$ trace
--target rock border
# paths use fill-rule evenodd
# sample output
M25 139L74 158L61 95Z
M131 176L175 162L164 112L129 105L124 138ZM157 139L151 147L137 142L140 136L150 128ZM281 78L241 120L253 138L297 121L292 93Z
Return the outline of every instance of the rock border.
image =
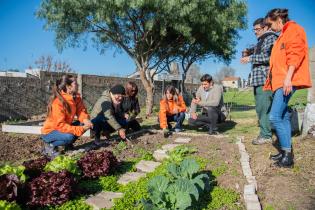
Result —
M257 190L257 182L255 178L252 174L249 161L249 156L246 150L245 146L242 142L244 141L244 137L242 135L241 137L237 137L238 141L236 143L238 146L241 157L240 160L243 173L248 183L244 185L244 199L246 207L247 210L262 210L261 205L259 201L258 195L256 194Z

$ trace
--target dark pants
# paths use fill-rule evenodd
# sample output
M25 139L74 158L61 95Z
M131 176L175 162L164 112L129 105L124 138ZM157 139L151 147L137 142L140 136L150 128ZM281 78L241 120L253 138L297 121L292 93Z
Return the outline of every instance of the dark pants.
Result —
M209 128L209 132L212 132L217 130L217 124L219 117L220 111L218 107L209 107L205 108L205 111L203 111L202 115L198 115L196 120L191 118L188 121L189 125L195 127L201 127L207 125Z
M180 113L172 115L167 115L167 120L168 128L171 129L170 121L171 122L176 122L175 129L181 129L182 127L183 122L185 118L185 112L180 112Z
M94 133L96 138L100 138L101 134L102 131L106 132L111 133L115 131L115 130L107 121L104 116L100 115L98 116L92 120L93 125L93 129L92 129ZM137 131L141 129L141 127L139 123L136 120L128 121L126 119L116 118L116 120L122 127L126 129L130 128L134 131Z
M272 136L271 128L269 118L269 112L271 107L272 99L272 92L270 91L265 91L263 90L263 86L257 86L255 87L254 88L254 93L255 99L256 111L259 121L260 132L259 136L265 138L271 138Z
M49 133L45 135L42 135L41 138L44 142L51 144L56 147L57 146L61 146L68 145L74 143L74 141L78 139L78 136L76 136L70 133L63 133L57 130L54 130ZM72 123L73 126L80 126L80 122L78 121L74 121L76 122Z

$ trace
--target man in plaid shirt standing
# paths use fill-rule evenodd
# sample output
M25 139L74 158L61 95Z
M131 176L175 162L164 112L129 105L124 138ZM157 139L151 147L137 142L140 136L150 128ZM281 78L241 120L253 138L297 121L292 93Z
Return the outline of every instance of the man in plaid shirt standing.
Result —
M269 60L271 53L272 48L274 43L278 37L278 35L271 31L269 26L265 22L264 18L258 18L253 24L255 34L258 39L258 42L253 51L251 55L248 50L246 55L241 58L240 62L244 64L251 62L252 66L250 77L251 79L250 84L254 89L255 102L256 106L256 111L259 121L260 133L257 138L252 141L253 144L258 145L266 143L272 142L272 135L271 128L269 120L269 114L270 108L272 101L272 91L264 91L263 88L269 69Z

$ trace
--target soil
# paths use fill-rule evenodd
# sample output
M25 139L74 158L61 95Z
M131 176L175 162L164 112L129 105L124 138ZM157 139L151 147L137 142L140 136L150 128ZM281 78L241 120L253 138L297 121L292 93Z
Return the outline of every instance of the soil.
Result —
M258 183L258 195L263 208L264 209L272 209L281 210L294 209L298 210L315 209L315 166L314 162L315 158L315 138L306 138L302 140L300 136L293 137L294 158L295 162L294 167L291 169L278 168L273 165L273 161L269 159L270 154L277 154L278 152L275 146L271 144L259 145L253 145L251 142L255 135L251 134L245 134L245 142L246 148L250 156L250 162L252 171Z

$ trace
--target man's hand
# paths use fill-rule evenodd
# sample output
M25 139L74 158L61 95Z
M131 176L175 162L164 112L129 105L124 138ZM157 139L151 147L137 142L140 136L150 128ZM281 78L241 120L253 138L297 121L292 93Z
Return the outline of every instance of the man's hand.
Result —
M250 62L250 57L248 56L244 57L243 56L240 60L240 61L242 64L246 64Z
M190 117L195 120L197 119L197 115L194 111L194 113L192 113L191 112Z
M90 125L83 124L85 125L81 126L83 127L84 131L86 131L90 129L91 128Z
M191 101L193 102L191 103L198 104L200 103L200 99L198 98L196 98Z
M128 113L125 113L124 116L127 121L129 118L130 117Z
M126 138L125 129L122 129L122 128L118 130L118 133L121 138L124 139Z

